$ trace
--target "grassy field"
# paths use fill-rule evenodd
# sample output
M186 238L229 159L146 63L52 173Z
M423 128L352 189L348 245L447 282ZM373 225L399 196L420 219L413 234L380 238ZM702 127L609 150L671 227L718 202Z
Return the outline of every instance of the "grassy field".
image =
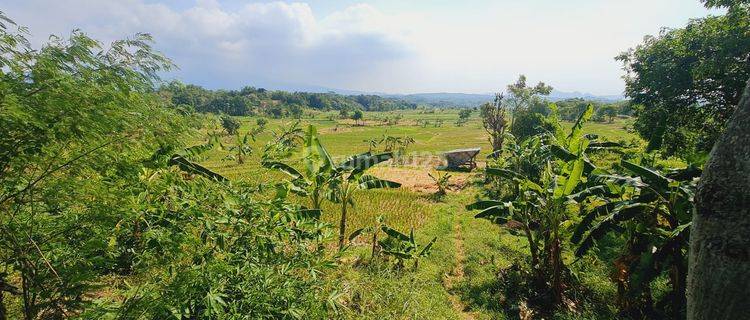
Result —
M340 305L340 315L344 318L380 319L385 318L410 319L516 319L518 314L510 314L502 307L504 299L498 289L497 273L501 269L523 260L527 249L524 238L514 236L488 221L476 219L464 209L465 205L480 197L482 179L481 172L453 173L451 191L443 200L437 201L432 197L433 187L427 173L432 171L439 153L456 148L481 147L480 161L489 152L489 144L476 112L467 124L460 127L455 124L458 115L456 110L437 110L429 113L414 111L383 113L366 113L365 126L353 126L350 121L337 119L333 113L319 113L301 120L303 125L312 124L317 127L324 145L335 158L369 150L367 140L387 135L412 137L416 142L407 151L417 159L431 161L414 161L399 165L382 164L372 169L374 175L404 183L401 189L360 191L354 195L355 205L348 221L350 230L374 224L376 217L383 215L387 224L405 232L414 227L417 240L423 243L437 237L432 255L424 259L417 270L394 271L392 262L378 260L371 263L369 252L369 238L359 237L341 260L340 267L328 276L331 295ZM208 167L232 179L258 183L286 179L283 174L262 168L259 164L261 147L273 137L270 132L291 124L289 119L271 119L267 128L252 144L255 151L243 164L224 159L229 153L216 147L200 161ZM579 306L576 313L561 312L553 317L561 319L596 318L614 318L614 312L605 299L614 296L615 289L607 279L605 267L595 261L583 261L570 265L574 273L592 291L583 306ZM610 140L637 140L634 135L626 131L629 120L619 119L613 123L589 123L585 132L597 134ZM339 206L325 202L323 219L333 224L339 220ZM401 115L401 121L395 125L385 125L376 119ZM256 118L242 118L242 134L255 125ZM195 136L195 144L205 141L205 132L221 129L218 124ZM418 119L427 119L434 124L425 126L416 124ZM223 143L232 145L232 137L223 137ZM434 125L436 119L444 120L441 126ZM571 253L567 252L567 263L572 262Z

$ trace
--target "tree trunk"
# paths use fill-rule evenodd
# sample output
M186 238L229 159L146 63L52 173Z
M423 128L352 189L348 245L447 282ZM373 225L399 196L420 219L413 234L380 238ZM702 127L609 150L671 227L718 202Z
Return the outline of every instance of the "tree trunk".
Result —
M701 178L696 195L696 209L694 213L690 241L689 271L687 283L687 318L692 320L725 319L744 319L750 314L750 304L747 300L750 295L750 81L748 81L742 98L724 133L714 146Z
M554 298L555 304L559 304L562 302L563 292L562 281L561 277L562 271L562 263L560 242L559 238L556 233L552 241L552 252L551 256L552 260L552 287Z
M528 224L524 224L524 230L527 240L529 244L529 248L531 256L531 264L532 270L534 274L535 280L535 284L540 287L544 282L544 277L542 273L541 265L539 263L538 252L538 248L531 232L531 230Z
M0 320L6 320L7 318L7 313L4 302L4 291L0 290Z
M378 230L374 230L372 240L372 248L371 257L371 261L374 261L376 253L377 247L377 238Z
M338 243L339 250L343 249L345 240L346 218L347 210L347 201L346 197L342 197L342 206L340 223L339 230L339 245Z

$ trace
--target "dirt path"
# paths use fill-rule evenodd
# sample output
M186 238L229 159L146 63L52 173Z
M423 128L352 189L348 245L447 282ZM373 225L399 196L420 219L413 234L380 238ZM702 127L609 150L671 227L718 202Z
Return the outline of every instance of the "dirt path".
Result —
M454 226L455 263L454 268L445 278L443 284L449 294L449 298L453 307L460 316L460 319L474 319L476 318L473 313L466 311L466 306L461 300L459 296L451 292L454 287L463 280L464 274L464 268L465 254L462 234L460 222L459 222L457 217Z

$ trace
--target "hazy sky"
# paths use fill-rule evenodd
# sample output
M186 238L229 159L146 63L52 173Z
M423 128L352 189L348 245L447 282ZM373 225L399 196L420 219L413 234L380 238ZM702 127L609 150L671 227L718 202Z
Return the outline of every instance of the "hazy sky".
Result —
M155 47L174 60L180 70L166 76L213 88L238 88L245 85L264 86L319 86L342 89L395 93L444 92L484 93L500 90L523 72L533 82L542 80L562 91L582 91L597 94L620 94L623 88L621 64L613 59L619 53L641 42L644 35L657 33L661 27L682 27L689 19L711 14L696 0L635 0L423 1L340 1L264 2L233 0L69 0L5 0L0 9L19 24L29 27L35 43L41 43L51 34L67 36L75 27L106 43L139 32L150 32L156 39Z

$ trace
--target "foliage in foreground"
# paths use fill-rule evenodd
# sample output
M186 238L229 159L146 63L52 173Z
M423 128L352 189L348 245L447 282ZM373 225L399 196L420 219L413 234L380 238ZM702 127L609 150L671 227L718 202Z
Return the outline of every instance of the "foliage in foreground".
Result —
M68 39L54 37L38 51L30 49L23 30L9 30L16 25L0 14L0 277L0 317L31 319L86 318L147 318L170 319L199 318L285 318L320 317L326 306L321 293L321 272L331 264L323 256L320 244L327 235L326 225L308 217L281 196L265 202L253 201L255 189L229 180L191 161L192 157L209 148L201 145L176 152L193 122L189 112L177 112L152 92L157 72L172 67L170 61L151 49L148 34L116 42L106 47L77 31Z
M157 171L146 170L141 174L135 203L130 214L121 218L108 242L121 264L137 282L124 282L119 286L125 299L119 304L116 296L97 301L98 308L91 308L85 315L99 317L115 314L164 319L253 317L296 318L308 317L325 312L321 274L333 264L324 257L322 242L330 235L325 224L281 198L274 199L269 202L252 201L253 188L229 185L198 177L188 179L180 172L162 169Z

